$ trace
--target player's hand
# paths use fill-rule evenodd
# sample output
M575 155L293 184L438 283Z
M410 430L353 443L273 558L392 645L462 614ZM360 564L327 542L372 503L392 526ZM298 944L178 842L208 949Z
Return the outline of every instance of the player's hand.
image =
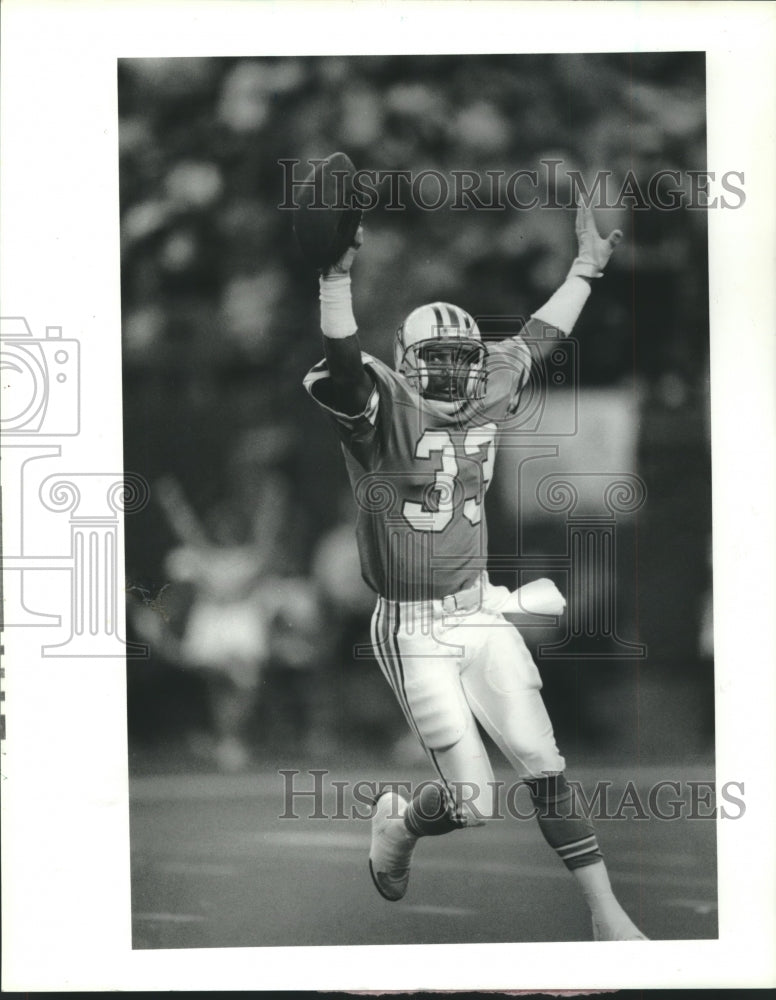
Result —
M330 277L340 275L345 275L349 273L359 250L363 243L363 226L359 225L354 237L353 242L340 259L330 268L324 273L323 277Z
M623 234L619 229L614 230L608 237L604 238L599 234L591 206L580 203L577 209L576 222L576 232L578 244L578 254L569 272L569 277L576 276L587 278L600 278L617 244L621 241Z

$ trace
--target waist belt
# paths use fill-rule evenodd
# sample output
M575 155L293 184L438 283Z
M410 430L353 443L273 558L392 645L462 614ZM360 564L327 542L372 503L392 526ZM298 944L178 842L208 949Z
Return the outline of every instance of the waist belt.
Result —
M470 587L432 602L435 610L438 604L440 612L448 614L461 613L476 610L482 606L487 582L486 578L481 578Z
M526 584L513 591L504 586L492 586L484 573L472 586L439 599L423 602L400 602L409 611L431 613L434 618L449 615L465 615L478 610L511 615L559 615L564 612L566 604L565 598L551 580L544 578Z

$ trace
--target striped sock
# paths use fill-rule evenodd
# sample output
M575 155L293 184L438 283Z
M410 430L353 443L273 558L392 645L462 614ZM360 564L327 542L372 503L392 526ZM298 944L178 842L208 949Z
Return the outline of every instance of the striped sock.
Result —
M603 858L592 821L576 811L572 792L563 774L537 779L527 781L533 803L537 810L537 818L542 834L569 870L573 870L600 862Z
M408 831L418 837L442 835L460 828L462 824L456 815L455 807L446 790L439 782L427 781L417 788L404 814L404 823Z

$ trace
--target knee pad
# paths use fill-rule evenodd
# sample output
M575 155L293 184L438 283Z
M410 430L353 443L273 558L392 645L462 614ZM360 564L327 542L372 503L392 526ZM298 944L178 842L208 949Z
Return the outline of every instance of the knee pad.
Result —
M461 691L456 686L426 684L407 684L405 691L412 720L424 744L431 750L442 751L455 746L463 737L472 721L471 712Z
M517 630L513 628L506 630L499 630L501 633L493 646L485 670L485 677L490 688L501 695L532 689L542 689L542 680L535 662L523 638Z

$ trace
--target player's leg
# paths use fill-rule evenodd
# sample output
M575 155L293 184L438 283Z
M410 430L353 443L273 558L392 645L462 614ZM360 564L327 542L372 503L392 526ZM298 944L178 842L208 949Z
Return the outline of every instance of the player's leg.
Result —
M454 815L455 827L481 825L497 808L496 793L491 766L461 681L461 673L465 663L475 650L474 643L480 640L482 633L476 633L467 644L458 641L458 628L442 630L437 621L433 630L402 622L402 607L387 604L383 610L378 609L373 621L375 648L381 667L412 729L432 764ZM419 815L416 821L424 836L433 834Z
M394 792L386 792L378 799L373 820L370 868L375 885L386 899L400 899L406 891L411 857L418 837L443 835L465 826L480 825L495 809L493 777L489 761L461 685L460 676L461 661L449 646L442 646L432 635L406 626L401 620L401 607L381 600L372 619L372 639L378 662L409 723L437 773L436 780L420 783L409 802Z
M464 690L475 715L528 786L543 836L575 878L591 911L595 938L603 939L640 939L644 937L624 911L613 894L592 820L582 813L564 776L565 761L558 751L550 719L540 693L541 683L539 672L520 634L503 619L496 618L487 642L462 675Z

